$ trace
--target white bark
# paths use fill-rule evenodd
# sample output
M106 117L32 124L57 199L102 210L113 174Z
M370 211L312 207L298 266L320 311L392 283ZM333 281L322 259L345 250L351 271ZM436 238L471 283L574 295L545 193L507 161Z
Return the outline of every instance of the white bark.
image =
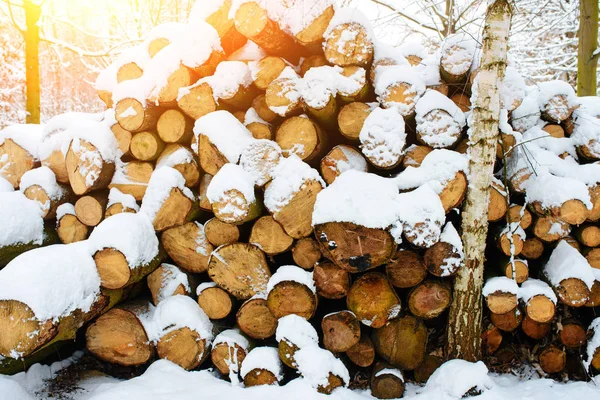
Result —
M462 216L462 239L464 244L465 264L459 271L455 279L453 301L451 305L447 347L448 355L453 358L460 358L475 361L481 358L481 328L482 310L481 297L486 241L488 230L487 212L494 168L500 110L500 100L499 85L503 78L506 66L508 41L512 12L512 8L507 0L497 0L489 3L484 29L481 60L480 67L473 90L472 108L469 150L469 186Z

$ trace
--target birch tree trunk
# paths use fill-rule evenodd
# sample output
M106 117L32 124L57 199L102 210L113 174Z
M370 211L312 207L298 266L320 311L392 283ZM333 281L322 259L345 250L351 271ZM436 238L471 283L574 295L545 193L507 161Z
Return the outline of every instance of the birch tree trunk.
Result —
M31 0L24 0L24 6L26 25L26 29L24 33L25 39L26 67L26 112L27 110L26 123L40 124L40 82L39 59L39 44L40 38L38 25L41 13L41 6Z
M464 244L465 264L456 275L452 305L450 310L447 343L447 357L475 361L481 359L482 288L486 241L488 230L487 212L495 159L500 109L499 83L503 80L506 66L508 41L512 13L512 9L508 0L496 0L488 5L483 35L481 64L475 85L472 118L469 149L469 186L462 216L462 239Z
M577 91L578 96L595 96L597 87L597 71L598 60L600 53L596 51L599 47L598 42L598 34L599 4L598 0L580 0L579 8L580 8L580 23L578 35L579 39L578 56Z

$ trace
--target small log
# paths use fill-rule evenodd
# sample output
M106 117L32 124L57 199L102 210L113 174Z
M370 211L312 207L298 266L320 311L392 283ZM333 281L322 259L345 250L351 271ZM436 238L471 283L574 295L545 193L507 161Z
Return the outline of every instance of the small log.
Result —
M424 358L427 344L428 336L427 330L423 323L415 317L408 315L392 321L380 329L374 329L372 336L373 344L378 355L391 364L403 370L413 370L419 366Z
M426 383L430 376L443 364L443 360L439 357L431 354L426 354L424 358L422 363L414 370L414 374L415 380L419 383Z
M542 255L544 251L544 245L542 241L535 237L533 238L527 238L523 243L523 247L522 251L520 255L521 256L529 260L534 260L539 259Z
M242 48L247 42L247 38L238 32L235 28L235 22L229 15L232 4L232 0L224 0L218 10L206 17L205 21L213 27L217 32L220 38L221 45L225 54L229 55Z
M207 62L194 70L183 65L181 65L168 76L166 82L157 82L157 86L153 89L151 94L147 100L150 103L163 107L171 108L176 107L180 89L191 86L197 81L199 76L211 75L214 71L216 64L212 65L217 53L214 50ZM116 104L118 108L119 103Z
M96 227L104 218L105 211L108 200L108 192L104 191L99 191L80 197L74 205L76 215L80 222L90 227Z
M345 297L350 289L351 282L349 273L343 269L330 262L323 262L315 265L313 275L317 292L319 296L329 299L341 299Z
M521 324L521 328L526 335L531 338L535 340L540 340L547 336L550 331L552 327L550 323L543 323L537 322L532 319L526 315Z
M466 176L464 172L458 172L454 178L448 182L446 184L439 196L445 211L447 213L452 209L460 207L466 195L468 184Z
M588 262L593 268L600 269L600 248L594 248L596 249L591 249L587 252L586 257L586 259Z
M208 83L201 83L198 85L194 85L186 90L186 88L181 89L177 103L179 108L185 115L194 120L201 118L201 117L217 110L217 104L214 98L212 89Z
M249 342L242 334L241 336L239 329L228 329L216 336L212 344L211 356L211 360L214 366L218 369L220 373L227 376L231 374L236 374L240 371L241 365L247 354L249 349Z
M302 56L306 54L306 50L296 43L293 38L282 31L278 24L270 19L266 10L261 7L258 2L245 2L237 10L234 17L236 30L250 40L258 45L268 53L274 55L278 55L285 58L293 63L297 63Z
M327 60L322 54L314 54L302 59L300 66L300 76L304 76L306 72L312 68L330 65Z
M57 219L56 231L61 242L61 243L66 244L78 242L86 239L90 232L90 228L78 219L75 213L74 207L70 204L70 210L66 211L61 211L60 215Z
M346 138L352 141L357 142L359 139L360 133L364 124L372 109L371 106L365 103L358 102L354 102L348 104L341 108L337 118L340 133Z
M360 323L355 315L349 311L341 311L324 316L321 322L321 326L323 333L323 343L326 349L334 353L347 352L360 341L361 333Z
M370 384L371 393L375 398L382 399L396 399L402 397L405 388L404 385L404 379L400 370L397 369L385 362L378 361L373 368L371 375Z
M386 276L380 273L373 272L369 272L356 280L351 287L346 298L346 303L349 310L353 312L360 321L365 325L374 328L380 328L385 325L388 321L397 317L401 309L400 300Z
M509 332L513 331L519 327L523 319L523 315L518 308L514 309L504 314L500 314L490 313L490 319L493 325L502 331Z
M485 354L490 355L496 352L502 343L503 337L501 331L496 327L492 324L489 324L486 329L483 330L482 337L482 342L483 349Z
M485 295L486 304L491 313L498 314L505 314L515 310L518 304L517 295L513 293L506 291L498 290L496 291ZM497 279L503 279L502 277Z
M162 113L163 109L150 103L144 105L137 100L132 98L125 98L119 101L118 101L115 107L115 117L122 128L133 133L140 132L155 128L158 120Z
M212 210L216 218L224 222L239 225L257 218L261 215L263 209L261 200L256 196L253 177L240 166L233 164L226 164L217 173L211 181L207 189L207 196L211 204Z
M215 285L210 283L207 285L200 285L197 290L197 302L202 309L211 320L226 318L231 312L233 308L233 303L228 293Z
M544 372L549 374L558 373L564 370L566 363L566 352L563 350L552 344L547 347L540 352L539 356L539 360L540 366Z
M507 194L507 190L504 186L500 181L494 179L492 182L492 189L490 192L490 197L488 205L488 218L489 222L496 222L502 220L505 216L508 210L508 206L506 198Z
M555 217L549 216L538 217L533 224L533 233L537 238L546 243L551 243L568 236L571 231L571 226L567 223Z
M549 135L555 138L564 138L565 136L565 132L564 128L560 125L556 124L548 124L543 127L543 131L547 132Z
M192 370L199 366L208 355L208 345L205 339L201 338L197 332L187 327L183 327L169 332L158 340L156 348L158 356L162 359L166 359L174 363L187 370Z
M222 246L211 253L208 270L210 278L222 288L238 299L244 300L250 298L258 293L264 292L267 287L267 283L271 275L265 256L264 252L254 245L242 243L236 243Z
M68 187L54 183L52 188L41 182L39 184L31 182L28 187L24 187L23 182L21 182L21 190L28 199L36 201L40 206L43 219L54 219L56 216L56 211L59 206L71 200L72 195ZM22 176L26 179L27 173ZM31 171L35 171L38 169L30 170ZM51 172L48 168L47 172ZM45 189L42 185L46 186Z
M529 269L528 264L526 260L515 259L514 262L508 261L503 268L505 276L516 281L518 285L524 282L529 278ZM523 255L523 252L520 254Z
M281 370L282 366L278 354L277 349L270 347L257 347L248 353L241 367L241 375L243 379L245 387L250 387L266 385L277 385L281 375ZM264 368L259 366L264 364Z
M421 283L413 289L411 291L408 298L408 305L411 312L415 317L426 319L431 319L435 318L445 311L449 307L451 300L451 291L449 286L443 283L439 283L434 281L426 281Z
M423 281L427 275L427 270L423 258L420 254L412 250L403 249L398 250L386 266L386 274L390 282L393 286L401 289L414 287Z
M368 32L368 28L365 27L356 22L346 22L333 27L330 26L328 31L325 36L325 40L323 44L324 55L329 63L343 67L352 65L359 66L366 68L373 61L374 47ZM348 35L352 36L354 40L347 40Z
M447 38L443 44L441 49L440 68L440 73L441 77L445 82L452 83L462 83L467 81L472 66L475 49L472 48L474 40L463 33L458 33Z
M187 117L180 111L173 109L165 111L159 118L157 122L156 130L160 139L166 143L178 143L189 144L193 136L193 121L191 118Z
M588 222L595 222L600 220L600 185L596 185L594 186L590 186L589 189L590 199L592 203L592 208L588 216Z
M161 50L166 47L171 43L169 39L164 37L158 37L160 38L153 39L148 45L148 55L152 58Z
M147 364L155 353L154 346L150 340L139 317L149 308L137 304L138 308L133 306L113 309L101 316L91 325L87 329L85 334L86 340L86 348L95 356L107 362L129 367Z
M135 134L132 138L130 145L130 151L133 157L141 161L152 161L157 159L165 148L165 144L156 133L148 131L144 131Z
M513 204L508 208L507 213L507 222L511 224L517 222L519 222L522 229L528 229L531 225L533 221L533 217L526 207L517 204Z
M523 238L516 229L511 226L507 226L503 231L498 234L496 241L497 247L501 250L504 255L509 256L517 256L521 253L523 246ZM521 229L520 227L517 229Z
M535 201L530 204L530 206L538 215L542 216L549 213L568 224L577 225L581 224L586 221L590 212L585 204L581 200L575 199L565 201L561 206L552 207L548 209L542 206L540 202Z
M202 273L207 272L210 255L215 248L207 239L205 229L199 222L190 222L185 224L167 229L162 233L161 240L165 250L171 259L180 267L186 271L192 273Z
M253 69L254 83L257 88L264 91L268 88L269 84L278 77L287 65L285 61L282 58L274 56L268 56L263 58L259 61L255 62Z
M425 250L424 257L423 256L424 263L428 271L433 275L439 277L444 277L453 276L458 270L461 264L462 257L460 249L455 248L453 244L444 241L440 241Z
M124 81L136 79L140 78L143 74L143 70L137 63L133 62L129 62L121 66L118 70L116 76L117 82L120 83Z
M242 332L251 338L260 340L269 338L274 335L277 327L277 320L268 308L266 299L258 297L248 299L241 305L236 315L237 324Z
M209 185L213 178L213 176L209 174L205 173L200 179L199 189L198 194L198 203L201 210L211 212L212 214L212 207L210 202L207 196L207 190Z
M215 248L220 246L234 243L238 241L240 236L239 228L235 225L225 223L216 218L212 218L206 222L204 226L204 230L207 241L215 247Z
M412 145L405 150L405 154L402 163L402 167L406 168L410 166L413 167L418 168L427 155L433 150L431 147L419 145Z
M162 263L156 270L148 275L147 280L148 287L151 293L152 303L156 306L163 300L169 297L177 295L190 295L190 289L189 278L185 272L174 265L165 263Z
M468 112L471 108L471 104L470 97L462 93L458 93L450 97L450 99L464 112Z
M109 189L116 188L123 193L131 195L138 201L142 201L155 166L150 163L135 161L127 163L119 164L111 182L109 185Z
M321 159L320 166L320 170L324 180L329 185L334 182L335 179L344 172L350 169L356 170L367 173L368 165L361 152L352 147L345 145L337 145L330 150L325 157Z
M325 134L319 126L308 118L300 116L295 116L285 120L277 130L275 136L275 140L284 152L284 155L295 154L299 156L302 160L308 163L321 159L325 155L327 144L327 139Z
M155 270L162 262L166 256L161 248L156 257L146 264L130 265L127 259L123 253L116 249L107 247L95 252L93 255L101 282L103 288L115 290L123 288L139 281ZM92 233L91 237L95 234Z
M512 153L512 151L517 144L517 140L514 135L510 134L506 134L502 132L500 132L496 149L496 156L498 160L503 160Z
M294 242L293 238L287 235L281 226L274 220L272 216L264 216L255 221L252 227L249 239L249 243L256 245L264 251L268 255L275 255L283 253L290 250Z
M266 99L266 94L260 94L253 100L252 107L256 112L261 119L269 123L273 123L278 120L279 116L269 108Z
M109 186L115 172L115 164L109 160L104 160L96 147L92 144L82 139L79 139L79 145L74 149L72 141L65 159L65 163L67 170L71 187L73 191L76 195L83 195L94 190L103 189Z
M573 233L576 239L583 245L589 247L596 247L600 246L600 227L593 225L589 224L585 224L575 228Z
M139 211L139 207L132 196L123 194L115 188L109 192L107 207L103 217L107 218L122 213L136 213Z
M559 339L562 344L568 348L575 349L579 349L586 341L586 329L584 329L580 322L573 319L565 319L560 321L559 334Z
M425 86L421 83L416 83L414 79L405 79L406 74L411 72L405 66L389 66L391 67L381 68L377 71L375 82L375 91L382 108L388 108L397 107L403 118L412 117L415 113L415 108L418 101L425 92Z
M311 16L311 22L306 24L306 27L299 32L295 34L296 41L313 53L322 51L322 46L323 36L328 27L329 24L334 15L334 7L331 5L326 8L316 17Z
M361 335L359 342L346 351L346 354L351 361L356 365L361 368L365 368L373 364L375 357L375 351L373 343L370 337L366 335L362 334Z
M193 153L188 148L178 144L168 144L164 149L156 161L156 167L168 166L173 168L181 173L185 180L185 185L188 187L195 187L198 183L200 179L200 169L197 161Z
M6 138L0 146L0 177L2 177L11 183L15 189L18 189L20 180L24 173L40 165L39 163L33 155L9 138Z
M283 280L274 285L268 294L267 305L273 316L278 319L291 314L295 314L309 320L314 314L317 307L317 297L313 289L299 282L291 280Z
M396 245L394 239L387 230L367 228L351 223L328 223L315 226L315 236L320 243L323 254L341 268L353 273L365 271L387 263L395 253Z

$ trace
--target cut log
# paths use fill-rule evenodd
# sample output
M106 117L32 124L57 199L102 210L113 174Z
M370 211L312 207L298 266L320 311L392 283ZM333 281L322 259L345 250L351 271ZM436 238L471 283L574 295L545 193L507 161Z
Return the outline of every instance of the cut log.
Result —
M327 141L326 136L321 128L315 123L306 117L296 116L285 120L277 130L275 136L275 140L281 148L286 156L290 154L296 154L304 161L308 163L319 160L324 156L327 148Z
M586 341L586 329L584 329L580 322L573 319L563 319L560 323L561 328L559 328L559 339L562 344L568 348L577 349L581 347Z
M533 232L536 237L542 241L548 243L554 242L568 236L571 231L571 228L569 224L555 217L549 216L541 217L536 219L533 225Z
M137 100L132 98L125 98L116 103L115 109L115 117L122 128L133 133L140 132L155 128L159 117L162 113L163 109L150 103L144 105Z
M316 54L303 58L300 64L300 76L304 76L306 72L310 69L329 65L327 59L321 54Z
M502 343L503 339L502 334L499 329L492 324L489 324L486 329L483 329L482 338L482 344L484 353L489 355L495 353L498 349Z
M440 75L445 82L452 83L462 83L467 81L476 49L476 45L475 40L463 33L457 33L446 38L441 50L440 69Z
M225 223L216 218L212 218L204 224L204 230L207 241L215 247L215 248L220 246L234 243L238 241L240 236L239 228L235 225Z
M187 90L183 89L180 92L180 96L178 99L178 108L191 119L196 120L203 116L208 114L217 110L217 104L213 96L212 88L206 83L201 83L201 84L193 86Z
M281 361L287 366L296 370L298 366L295 359L296 352L305 347L310 346L317 346L319 339L317 332L313 326L305 319L295 314L291 314L282 318L278 321L276 333L276 339L278 342L278 351Z
M265 102L269 110L279 116L286 118L300 114L302 110L300 78L290 67L286 67L280 76L272 82L267 89L265 95ZM257 111L262 118L262 115L257 108ZM271 122L267 119L263 117L266 121Z
M531 203L531 207L538 215L542 216L548 214L548 212L553 216L563 221L568 224L577 225L581 224L586 221L589 214L589 211L587 207L581 200L575 199L565 201L561 206L547 208L543 207L540 202L535 201Z
M540 366L545 373L551 374L558 373L564 370L566 363L566 352L552 344L542 350L539 356L539 360Z
M84 240L88 237L90 230L88 226L79 221L77 217L73 206L65 204L57 216L57 220L56 231L60 240L64 244L75 243Z
M225 164L212 179L207 189L207 195L208 199L211 203L212 210L216 218L224 222L239 225L257 218L262 214L262 204L259 198L256 196L253 177L240 166L233 164Z
M439 277L446 277L455 275L461 265L462 257L462 250L457 248L451 243L440 241L425 250L423 259L427 270L433 275Z
M522 283L528 279L529 275L529 269L528 264L526 260L515 259L512 263L510 260L505 264L504 269L503 267L505 276L516 281L518 285ZM523 255L523 252L520 254Z
M507 222L511 224L517 222L519 222L522 229L528 229L531 225L533 221L533 218L531 214L525 207L520 205L514 204L509 207L507 214Z
M240 371L241 365L247 354L249 346L248 340L240 333L239 329L229 329L220 333L214 340L212 344L211 356L211 360L214 366L218 369L221 374L228 376L232 373L236 374Z
M49 179L55 176L50 169L46 167L42 167L28 171L24 174L19 188L28 199L36 201L40 206L43 219L54 219L56 216L56 211L59 206L71 200L72 196L69 189L65 186L57 184L55 181ZM34 172L43 169L52 175L46 176L49 180L44 181L42 176L28 178L31 173L38 175L38 173Z
M586 259L588 262L593 268L600 269L600 248L594 248L596 249L592 249L586 254Z
M516 308L508 313L502 314L498 314L490 313L490 319L493 325L502 331L509 332L513 331L519 327L523 319L523 315L518 308Z
M133 161L128 163L122 163L118 165L112 180L109 185L109 189L116 188L123 193L131 195L138 201L142 200L146 191L149 182L154 169L154 167L151 163L143 162Z
M308 320L313 317L317 307L317 301L316 290L312 281L312 274L305 271L295 266L282 266L278 270L269 283L268 290L267 305L273 316L277 319L284 317L291 314L295 314ZM294 276L298 273L305 274L309 279L310 286L299 280ZM287 271L295 271L292 275Z
M294 240L286 234L282 227L274 220L272 216L264 216L260 218L253 224L249 239L249 243L253 244L259 247L268 255L276 255L288 251L292 247Z
M416 145L412 145L406 149L404 157L402 161L402 166L405 168L409 167L409 166L417 168L421 165L422 162L425 158L433 149L427 146Z
M466 112L470 111L471 107L471 104L470 97L462 93L457 93L451 97L451 100L462 110L460 111Z
M525 258L529 260L534 260L539 259L542 255L544 251L544 245L542 241L535 237L533 238L529 238L524 241L523 245L523 249L520 255Z
M180 143L189 144L193 135L193 120L185 116L182 112L172 109L170 110L166 110L159 118L157 122L156 130L160 139L166 143Z
M249 352L242 364L240 372L243 379L245 387L249 387L265 385L276 385L282 376L282 366L276 348L268 347L256 347Z
M170 228L184 224L188 220L193 218L197 210L194 206L196 202L183 193L179 188L173 188L159 210L155 215L153 219L153 224L156 231L163 231Z
M316 266L316 263L321 259L322 255L320 247L317 241L312 238L309 237L298 240L293 246L292 249L292 256L295 264L306 270L309 270Z
M388 321L397 317L401 309L400 300L384 274L373 272L369 272L359 278L354 282L347 295L346 302L348 309L353 312L360 321L365 325L374 328L380 328L385 325Z
M426 383L430 376L443 364L443 360L439 357L431 354L427 354L424 358L422 363L414 370L414 374L415 380L419 383Z
M40 165L39 164L35 157L26 150L20 146L11 139L6 138L0 146L0 177L2 177L11 183L15 189L18 189L21 178L24 173Z
M417 285L423 281L427 275L427 270L422 256L415 251L404 249L402 249L397 251L390 261L386 264L386 274L390 282L394 286L401 289L413 287Z
M418 101L425 92L425 86L422 82L409 75L412 71L405 66L389 66L391 67L381 68L377 70L375 82L375 91L382 108L389 108L397 107L400 114L404 117L412 117L415 113L415 108Z
M244 302L240 307L236 315L236 320L238 325L242 332L251 338L260 340L269 338L274 335L277 327L277 320L268 308L266 299L258 297L254 297Z
M367 28L356 22L345 22L333 27L329 26L328 31L325 35L325 40L323 44L324 55L329 63L343 67L352 65L359 66L366 68L373 61L374 47ZM346 40L348 36L352 36L354 40Z
M406 316L392 321L380 329L373 330L372 338L375 349L378 355L391 364L403 370L413 370L419 366L424 359L428 336L427 329L421 321L412 316Z
M231 244L222 246L211 253L208 270L210 278L222 288L226 290L235 297L242 300L248 299L258 293L265 292L267 287L267 283L271 275L264 253L256 246L250 244L240 243Z
M133 157L141 161L152 161L157 159L165 148L165 144L156 133L148 131L144 131L135 134L132 138L130 145L130 151Z
M303 25L304 27L301 31L295 34L296 41L313 53L322 51L322 46L323 36L328 27L329 24L334 15L334 7L331 5L315 16L310 15L310 20ZM293 10L297 12L301 10ZM327 2L322 4L328 4Z
M551 81L549 82L545 82L540 89L545 88L552 88L548 94L554 94L550 96L546 95L547 96L539 101L544 104L540 104L541 118L549 122L560 123L568 119L576 108L578 107L578 103L571 100L575 97L573 88L569 85L562 81ZM560 85L561 88L566 89L562 93L555 87Z
M202 309L210 319L222 319L227 317L232 311L233 305L231 298L227 292L213 284L200 284L197 290L197 299L198 303Z
M172 331L160 338L157 344L157 350L158 356L162 359L166 359L174 363L187 370L191 370L199 366L208 354L207 344L205 340L201 338L199 334L187 327L183 327Z
M355 142L359 140L360 133L364 124L372 109L372 107L366 103L354 102L346 105L339 111L337 119L340 132L344 137Z
M397 369L385 362L378 361L373 368L370 380L370 387L372 395L376 398L381 399L396 399L402 397L405 388L404 385L404 379L400 370Z
M242 4L237 10L235 14L235 27L237 31L269 53L273 55L278 55L285 58L295 64L299 61L300 57L307 55L306 50L295 42L294 39L282 31L278 24L269 18L267 11L260 6L258 2L251 1Z
M138 304L137 307L116 308L99 317L86 331L86 348L95 356L109 363L130 367L147 364L155 353L154 346L150 341L139 317L149 308Z
M80 222L89 227L96 227L104 218L105 211L108 200L108 191L99 191L80 197L75 204L75 213Z
M349 311L341 311L326 315L321 322L321 326L323 333L323 341L324 347L334 353L347 352L360 341L361 333L360 323L355 315Z
M230 0L224 0L218 10L205 18L206 22L212 26L217 32L220 38L221 45L225 54L229 55L242 48L247 43L247 38L241 34L236 30L234 20L229 15L231 9L232 1Z
M575 278L567 278L560 282L560 283L555 289L561 302L571 307L581 307L590 299L590 290L586 284L581 279Z
M589 247L596 247L600 246L600 227L594 225L588 224L584 224L574 229L574 235L577 240L583 245Z
M507 256L518 256L521 252L523 248L523 241L524 237L519 234L523 231L520 227L515 228L509 225L503 231L498 234L496 242L499 249ZM521 231L517 231L520 229Z
M94 190L103 189L109 186L115 172L115 164L109 160L104 160L96 147L92 144L80 138L78 147L73 147L73 141L70 146L65 159L65 163L67 170L71 187L73 191L76 195L82 195L90 192Z
M468 184L466 176L464 172L458 172L454 178L448 182L446 184L441 193L439 193L440 199L444 208L447 214L451 210L460 206L465 198L467 190Z
M551 331L552 325L549 323L543 323L537 322L532 319L528 316L525 316L521 325L521 328L526 335L531 338L536 340L540 340L544 338Z
M285 61L282 58L274 56L267 56L254 64L254 83L257 88L264 91L266 90L272 81L278 78L287 65Z
M177 101L180 89L193 85L198 79L199 75L204 76L211 75L214 71L216 63L212 64L214 57L217 53L213 52L206 63L198 67L195 71L183 65L181 65L168 76L166 82L160 82L160 85L157 85L148 99L148 103L170 108L177 106ZM120 105L117 102L117 107Z
M351 223L327 223L315 226L315 236L320 243L323 254L341 268L353 273L365 271L387 263L395 253L396 245L394 239L387 230L368 228Z
M497 314L505 314L515 310L518 304L517 298L517 294L511 292L498 290L492 293L485 295L487 306L492 313Z
M274 112L270 109L267 103L265 94L260 94L253 100L252 107L256 112L261 119L269 123L272 123L278 120L279 116Z
M363 172L367 172L368 168L367 162L359 151L352 147L345 145L337 145L330 150L325 157L321 159L320 166L320 170L324 180L329 185L340 175L344 172L350 169L357 170Z
M201 177L200 181L198 195L198 203L201 210L211 212L212 214L212 207L210 202L207 196L207 190L210 183L214 176L206 173Z
M207 272L210 255L215 248L207 239L205 229L199 222L190 222L185 224L167 229L163 233L161 239L162 244L169 257L180 267L186 271L192 273L202 273Z
M125 212L130 213L136 213L139 211L139 207L136 202L132 195L126 195L122 193L117 189L113 188L109 193L107 206L104 215L105 218L109 218L111 216Z
M364 68L357 66L348 66L343 68L341 75L347 78L350 78L356 82L356 88L349 89L341 88L338 92L339 98L342 104L346 104L354 102L361 102L366 101L370 93L370 89L366 77L366 71ZM335 120L335 116L331 119Z
M426 319L431 319L435 318L445 311L449 307L451 300L451 291L449 285L432 281L425 281L414 288L411 291L408 298L408 305L411 312L415 317Z
M148 287L151 293L153 305L157 305L163 300L169 297L177 295L191 295L191 290L188 275L176 266L171 264L163 263L153 272L148 275L147 280Z
M590 198L592 203L592 208L588 216L588 222L595 222L600 220L600 185L596 185L594 186L590 186L589 189Z
M351 282L349 273L343 269L330 262L323 262L315 265L313 275L317 292L319 296L329 299L341 299L345 297L350 289Z
M185 185L188 187L194 187L198 184L200 177L200 168L193 153L188 148L178 144L168 144L164 149L156 161L156 167L168 166L173 168L181 173L185 180Z
M254 178L255 185L262 188L272 180L275 169L283 157L281 148L274 142L270 140L255 140L246 147L240 158L239 165Z
M512 151L515 147L517 143L517 140L514 135L510 134L506 134L501 131L498 138L498 142L496 148L496 156L499 160L503 160L512 153Z
M489 222L496 222L502 220L505 216L508 210L508 205L506 197L507 193L506 189L502 183L497 180L492 180L492 189L490 192L490 197L488 205L488 218Z
M565 136L565 132L564 128L560 125L556 124L548 124L543 127L543 130L549 134L551 136L555 138L564 138Z

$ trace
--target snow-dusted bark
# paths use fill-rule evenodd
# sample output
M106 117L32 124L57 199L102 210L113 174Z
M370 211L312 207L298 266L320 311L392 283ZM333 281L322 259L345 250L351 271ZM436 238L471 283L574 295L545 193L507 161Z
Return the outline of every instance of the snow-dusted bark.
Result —
M453 358L461 358L473 361L480 359L481 353L481 327L482 307L481 300L486 241L488 227L487 212L494 166L500 111L500 97L499 86L503 79L506 66L508 39L512 14L512 8L507 0L497 0L489 4L483 34L483 44L480 68L476 81L472 102L473 106L470 136L469 157L469 186L462 216L462 237L464 245L465 264L457 274L454 287L454 294L449 317L447 347L448 355Z

